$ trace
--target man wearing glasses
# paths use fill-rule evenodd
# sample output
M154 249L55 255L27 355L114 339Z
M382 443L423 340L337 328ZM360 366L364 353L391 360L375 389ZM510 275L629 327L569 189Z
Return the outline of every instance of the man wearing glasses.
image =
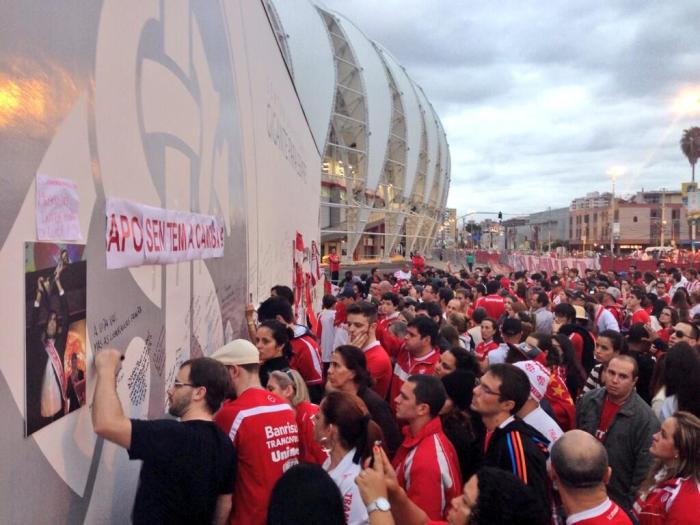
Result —
M235 470L235 452L228 437L213 424L213 415L219 408L231 386L224 366L210 358L193 359L182 364L173 384L168 390L169 413L181 420L164 419L152 421L129 419L124 415L116 387L116 376L122 357L121 352L113 348L98 351L95 357L97 377L92 414L93 429L99 436L127 449L130 459L143 459L132 515L133 523L225 524L231 507L231 495Z
M680 321L675 325L669 339L669 346L672 346L679 342L685 342L696 348L698 342L698 338L700 335L700 331L694 323Z
M484 445L484 465L499 468L511 472L525 484L531 487L538 500L545 509L549 508L548 481L546 466L549 441L536 430L514 415L525 405L530 395L530 382L525 372L511 364L494 364L489 367L474 389L471 409L480 414L486 430Z

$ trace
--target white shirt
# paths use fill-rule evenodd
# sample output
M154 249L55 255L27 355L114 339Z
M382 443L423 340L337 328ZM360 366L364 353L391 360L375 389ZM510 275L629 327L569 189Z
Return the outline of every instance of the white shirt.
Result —
M327 458L323 465L323 469L327 471L330 476L339 488L343 500L343 504L347 525L369 525L369 517L366 508L356 484L355 479L362 470L360 465L353 463L352 459L357 449L353 448L343 458L333 470L329 470L331 459Z
M615 317L608 309L601 305L597 307L602 309L602 311L598 310L595 314L596 318L596 326L599 334L600 333L605 330L613 330L620 333L619 325Z
M468 332L474 342L475 346L482 342L483 340L481 333L481 328L477 325L468 330Z
M549 446L550 450L555 441L559 439L562 436L563 432L559 425L539 406L536 409L524 417L523 420L538 431L550 441Z
M497 348L488 353L487 360L489 365L496 364L500 364L505 363L509 348L507 344L501 343Z
M330 362L332 353L334 349L335 326L334 325L336 310L322 310L319 316L319 321L321 325L321 331L320 346L323 362Z
M667 397L664 401L660 411L659 420L662 422L673 415L678 409L678 404L676 395L672 395Z

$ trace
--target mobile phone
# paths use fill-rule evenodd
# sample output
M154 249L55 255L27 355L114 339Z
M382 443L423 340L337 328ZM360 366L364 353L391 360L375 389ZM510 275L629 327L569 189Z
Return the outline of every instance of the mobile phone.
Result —
M370 457L369 466L371 468L373 468L374 464L374 447L381 447L382 445L382 441L380 440L375 440L373 446Z

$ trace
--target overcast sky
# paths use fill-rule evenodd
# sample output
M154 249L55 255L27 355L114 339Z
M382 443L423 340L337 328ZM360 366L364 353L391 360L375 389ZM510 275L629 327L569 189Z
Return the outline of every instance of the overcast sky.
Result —
M321 0L324 5L349 17L372 39L389 48L431 100L445 127L452 157L452 182L447 205L463 213L474 210L526 213L570 205L570 200L591 191L610 191L610 167L621 167L625 173L617 182L617 190L628 194L640 189L679 188L682 181L690 180L690 167L678 144L683 130L700 122L700 0L656 2L635 0L603 1L578 0L552 1L364 0ZM679 109L678 99L697 102L697 110Z

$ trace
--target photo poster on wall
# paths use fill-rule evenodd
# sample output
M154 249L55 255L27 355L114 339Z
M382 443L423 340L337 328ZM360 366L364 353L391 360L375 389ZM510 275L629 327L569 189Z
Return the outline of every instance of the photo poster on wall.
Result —
M86 396L86 262L84 257L85 245L77 244L38 242L26 242L24 255L26 320L25 359L26 382L25 387L25 437L30 435L84 405Z

